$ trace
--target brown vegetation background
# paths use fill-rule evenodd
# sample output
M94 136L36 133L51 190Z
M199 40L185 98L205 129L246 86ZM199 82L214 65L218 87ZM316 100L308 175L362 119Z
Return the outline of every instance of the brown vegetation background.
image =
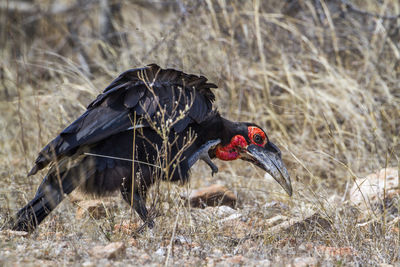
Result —
M265 178L263 172L243 162L217 162L220 172L213 178L204 163L196 164L189 186L166 185L161 195L160 216L156 221L156 228L134 237L128 233L114 232L115 226L127 220L139 223L138 219L119 198L112 198L118 207L101 219L75 219L75 207L71 199L66 199L35 233L27 237L10 237L0 240L0 265L16 262L27 264L82 264L86 262L106 265L107 261L91 257L89 251L92 246L122 240L127 246L126 255L112 264L229 264L228 260L238 255L243 257L239 264L294 264L297 258L312 257L317 264L349 264L376 265L382 263L399 264L399 233L384 226L388 216L374 213L366 215L348 202L354 180L385 166L399 167L400 129L400 5L397 0L370 0L228 1L224 0L184 1L120 1L104 0L48 1L44 0L10 1L2 0L0 6L0 223L4 222L32 197L44 174L26 177L39 150L85 110L85 106L120 73L128 69L156 63L163 67L180 69L188 73L201 74L218 85L216 106L222 115L234 120L255 122L266 130L270 139L280 147L293 181L294 197L288 198L279 186ZM200 210L186 208L179 195L184 191L215 183L223 184L236 193L239 199L236 209L242 216L237 225L227 227L217 221L216 215L205 216ZM271 232L265 220L280 215L288 219L316 212L330 222L329 228L320 223L305 229ZM320 246L352 248L350 255L327 255L318 250ZM363 228L356 224L373 220L373 224ZM175 240L176 236L186 238L184 242Z

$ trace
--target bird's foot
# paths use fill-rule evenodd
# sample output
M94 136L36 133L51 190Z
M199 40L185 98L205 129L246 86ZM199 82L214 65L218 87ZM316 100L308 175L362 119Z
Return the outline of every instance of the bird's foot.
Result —
M135 232L135 234L141 234L146 228L151 229L153 229L155 225L154 221L150 219L146 220Z
M211 160L208 154L208 153L207 151L206 156L200 158L211 168L212 172L212 176L216 173L218 173L218 168Z
M215 140L211 140L202 145L192 156L188 159L189 167L190 168L200 159L207 163L207 165L211 168L212 172L212 176L213 175L218 172L218 167L212 162L210 157L209 156L208 151L212 148L213 148L221 142L220 138Z

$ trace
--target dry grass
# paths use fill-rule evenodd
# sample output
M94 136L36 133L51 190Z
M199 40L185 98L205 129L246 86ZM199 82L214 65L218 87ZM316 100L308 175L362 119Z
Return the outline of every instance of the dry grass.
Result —
M119 73L127 69L153 63L206 76L221 87L216 92L218 110L229 119L255 122L265 128L271 139L280 146L294 185L294 196L289 199L275 183L263 178L264 173L242 162L218 162L221 171L212 179L208 167L201 163L195 166L190 185L181 186L165 184L158 208L162 215L156 221L157 227L132 239L131 235L112 231L115 225L129 219L132 213L120 200L117 209L101 220L78 220L74 218L76 208L68 199L60 205L37 231L28 237L13 237L0 240L0 265L10 265L14 262L52 265L93 263L105 265L109 261L93 259L87 253L92 246L122 239L128 246L125 257L116 260L113 264L217 264L229 264L230 256L243 255L247 265L268 264L287 265L299 257L314 257L321 265L376 265L380 263L400 263L399 234L387 225L388 216L361 213L345 201L354 179L386 166L399 166L400 128L400 20L382 19L350 10L340 13L338 1L322 1L318 9L313 1L299 1L299 6L284 4L279 1L200 1L195 5L190 1L171 1L176 4L134 2L124 3L122 11L123 20L114 20L115 28L127 35L120 46L110 45L99 37L99 4L90 4L87 9L53 16L46 13L51 5L45 0L39 2L42 12L20 14L1 9L0 46L0 220L4 221L32 197L43 176L43 172L29 179L25 177L40 149L85 109L86 105ZM179 197L180 192L213 183L223 183L239 196L238 210L243 218L229 227L220 223L217 215L185 207ZM303 217L315 211L331 223L327 229L325 224L316 224L311 227L272 232L265 220L279 214L292 218ZM369 12L382 15L400 14L400 4L397 0L375 1L351 1ZM328 256L316 248L320 246L352 248L349 256ZM70 34L75 22L80 46L71 43ZM371 221L366 227L358 227L357 222ZM82 60L82 54L86 54L90 60ZM272 205L270 201L278 201L280 205ZM139 222L135 214L132 221Z

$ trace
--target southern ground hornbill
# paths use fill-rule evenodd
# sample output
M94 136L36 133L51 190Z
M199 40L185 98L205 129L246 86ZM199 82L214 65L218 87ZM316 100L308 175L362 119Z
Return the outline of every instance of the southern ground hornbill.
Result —
M281 159L281 152L268 138L265 132L254 123L233 122L221 117L211 106L215 97L211 89L218 86L207 82L206 77L187 74L173 69L162 69L153 63L147 67L129 70L123 73L108 86L88 107L86 112L65 129L41 151L29 176L50 165L50 169L38 189L33 199L17 213L11 226L15 230L32 231L63 199L69 193L79 186L85 191L100 196L120 189L124 199L134 208L142 220L150 227L155 224L148 214L145 203L147 189L158 179L173 181L187 181L189 174L189 170L197 160L202 159L211 167L213 173L219 171L209 158L215 158L228 161L239 159L251 162L267 172L291 195L292 189L289 175Z

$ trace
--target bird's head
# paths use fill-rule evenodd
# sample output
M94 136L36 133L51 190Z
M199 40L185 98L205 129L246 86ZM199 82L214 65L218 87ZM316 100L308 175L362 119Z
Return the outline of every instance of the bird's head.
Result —
M250 162L264 170L272 176L284 189L291 197L292 193L292 189L290 177L286 168L281 158L281 152L277 146L268 140L266 133L259 127L253 124L247 123L236 123L230 135L231 137L229 144L219 144L215 150L215 156L220 159L227 161L241 159Z

